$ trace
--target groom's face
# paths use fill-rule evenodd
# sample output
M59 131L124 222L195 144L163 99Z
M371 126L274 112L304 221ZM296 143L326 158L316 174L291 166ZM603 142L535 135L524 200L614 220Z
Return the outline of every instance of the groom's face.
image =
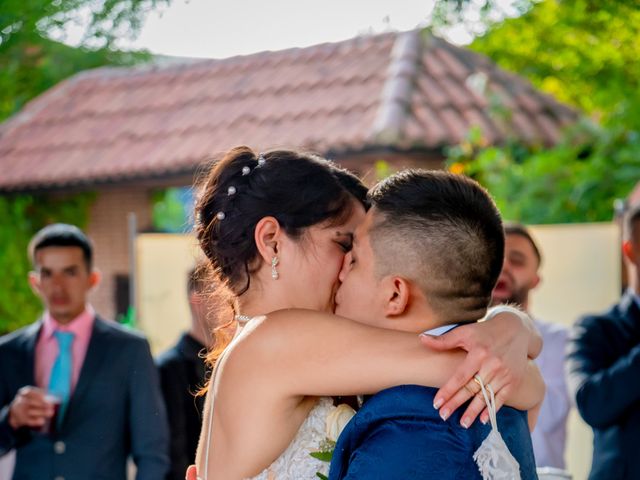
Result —
M358 322L381 326L385 320L384 311L384 295L380 295L381 284L375 273L375 259L374 252L371 246L369 232L375 216L375 208L372 208L367 214L364 221L355 230L352 250L345 257L339 277L341 284L336 294L336 314L352 319Z

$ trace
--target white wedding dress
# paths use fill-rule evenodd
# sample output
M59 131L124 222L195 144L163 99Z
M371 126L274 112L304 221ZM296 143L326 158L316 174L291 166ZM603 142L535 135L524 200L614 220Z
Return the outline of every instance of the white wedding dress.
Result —
M328 476L329 463L317 459L311 456L310 453L319 450L321 444L326 440L326 420L328 416L335 408L331 398L322 397L310 412L298 431L296 436L285 451L265 470L249 480L317 480L316 472Z
M326 425L329 414L336 408L333 404L333 400L329 397L321 397L311 410L292 441L287 448L271 465L256 476L244 480L318 480L317 472L328 477L329 463L312 457L310 453L321 450L321 446L326 440ZM211 443L212 429L212 422L210 421L208 426L207 445L207 452L214 447ZM213 400L212 398L209 416L210 420L213 420ZM198 480L208 480L206 472L202 477L198 475ZM216 369L214 368L211 380L213 383L216 373ZM205 454L205 464L208 460L208 455ZM247 322L240 322L242 327Z

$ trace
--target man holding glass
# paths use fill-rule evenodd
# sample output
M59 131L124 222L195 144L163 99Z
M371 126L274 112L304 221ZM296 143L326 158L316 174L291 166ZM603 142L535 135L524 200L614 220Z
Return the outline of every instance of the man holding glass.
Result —
M29 279L34 292L42 299L45 311L40 320L0 339L0 456L15 448L16 452L14 479L67 480L95 478L125 480L127 459L130 454L137 465L137 480L163 478L168 466L168 430L156 372L147 341L139 335L99 318L87 301L87 296L100 279L92 264L93 250L90 240L73 225L55 224L44 228L35 235L29 246L29 254L34 267Z

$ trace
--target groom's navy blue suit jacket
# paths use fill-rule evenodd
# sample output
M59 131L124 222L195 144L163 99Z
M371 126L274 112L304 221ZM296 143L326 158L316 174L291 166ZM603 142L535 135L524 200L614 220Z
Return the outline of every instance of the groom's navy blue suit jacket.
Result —
M478 420L467 430L459 424L464 408L459 408L447 421L443 421L432 405L437 389L411 385L404 385L379 392L369 400L365 404L345 428L338 440L331 465L329 479L405 480L414 479L463 480L482 479L472 456L490 432L490 425L482 425ZM537 479L534 456L525 412L505 407L498 412L498 425L501 435L520 466L522 480Z

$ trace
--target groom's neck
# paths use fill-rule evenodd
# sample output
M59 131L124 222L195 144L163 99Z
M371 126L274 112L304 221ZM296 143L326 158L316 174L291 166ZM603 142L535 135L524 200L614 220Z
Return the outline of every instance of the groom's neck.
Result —
M387 317L387 328L418 334L431 329L443 326L442 321L436 316L432 310L425 305L414 305L409 308L401 315L391 317Z

